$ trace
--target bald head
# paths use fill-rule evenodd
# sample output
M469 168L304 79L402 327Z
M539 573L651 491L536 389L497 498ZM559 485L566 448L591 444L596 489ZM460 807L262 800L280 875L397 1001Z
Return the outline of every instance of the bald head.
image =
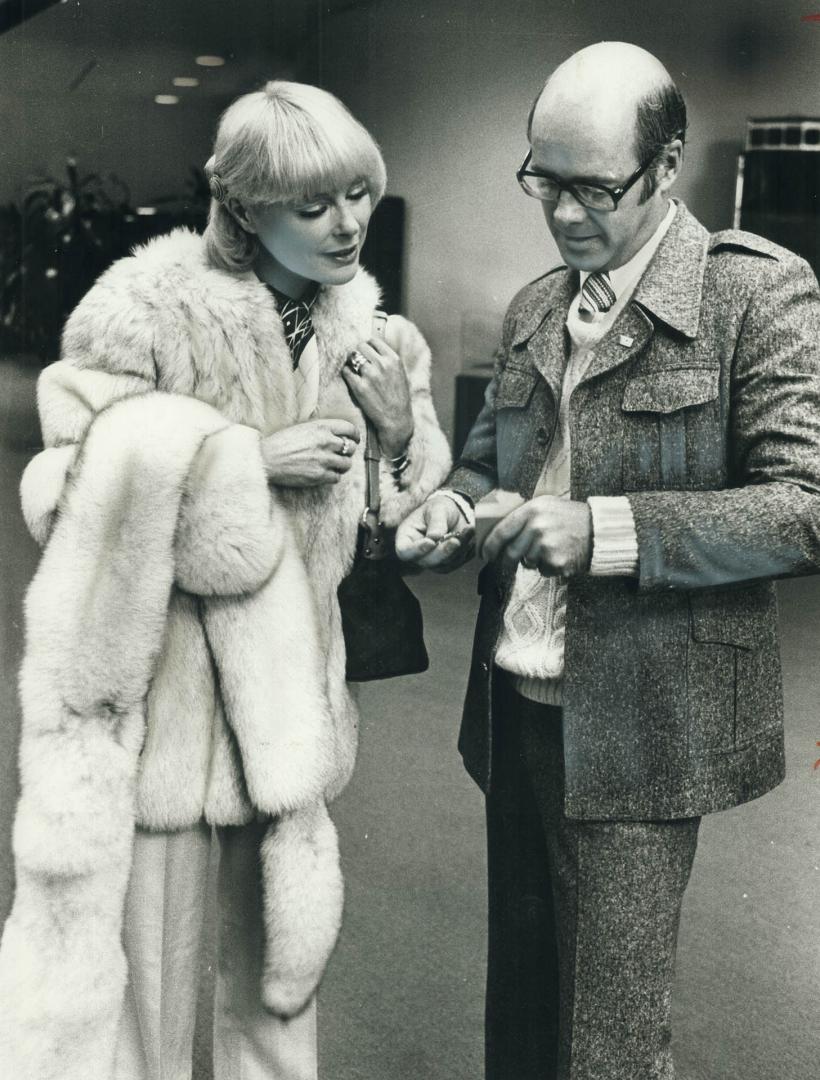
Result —
M675 136L683 137L686 125L685 105L667 70L655 56L640 47L624 42L601 42L579 50L555 69L534 103L529 117L528 132L529 139L543 137L559 118L565 126L583 125L593 140L606 131L634 128L635 148L639 160L646 160Z
M589 114L611 113L621 109L635 109L639 101L672 81L664 66L654 56L637 46L620 42L602 42L583 49L571 56L556 69L547 81L533 111L533 125L547 112L557 108L576 111L580 109Z

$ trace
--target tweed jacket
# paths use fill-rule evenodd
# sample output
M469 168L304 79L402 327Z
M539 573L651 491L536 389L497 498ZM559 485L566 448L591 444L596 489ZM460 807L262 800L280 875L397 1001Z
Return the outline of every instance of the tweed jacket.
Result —
M634 819L687 817L729 807L764 794L784 776L782 693L773 578L817 572L820 563L820 298L816 278L803 260L762 238L735 230L710 235L680 203L674 221L630 300L598 347L570 402L571 497L627 495L639 539L638 579L578 576L568 582L563 716L567 814L573 818ZM579 279L562 266L525 287L511 303L486 402L447 485L477 499L498 486L531 498L554 432L567 346L564 320ZM491 783L493 659L513 575L490 563L478 576L481 601L460 741L467 770L486 791Z

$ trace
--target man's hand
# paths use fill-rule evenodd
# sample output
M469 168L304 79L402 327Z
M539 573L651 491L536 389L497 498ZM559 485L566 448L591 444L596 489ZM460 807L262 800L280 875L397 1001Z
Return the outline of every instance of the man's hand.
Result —
M396 536L396 553L402 560L415 563L421 567L439 572L448 572L465 562L473 553L474 528L467 523L455 502L445 495L435 494L409 515L399 527Z
M589 567L593 545L591 512L587 502L570 501L549 495L533 498L503 518L492 530L484 543L481 554L488 561L500 555L514 564L521 563L528 568L537 569L545 576L568 576L585 573Z

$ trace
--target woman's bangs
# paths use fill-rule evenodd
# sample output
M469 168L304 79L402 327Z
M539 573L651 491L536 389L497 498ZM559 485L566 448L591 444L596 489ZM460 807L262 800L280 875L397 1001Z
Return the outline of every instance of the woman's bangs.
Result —
M365 180L372 194L375 203L383 194L385 179L384 165L377 147L368 134L356 124L348 122L335 127L299 132L299 137L290 139L287 153L276 157L270 153L268 175L259 178L264 191L263 198L272 202L308 202L320 194L330 194L346 189L357 180Z

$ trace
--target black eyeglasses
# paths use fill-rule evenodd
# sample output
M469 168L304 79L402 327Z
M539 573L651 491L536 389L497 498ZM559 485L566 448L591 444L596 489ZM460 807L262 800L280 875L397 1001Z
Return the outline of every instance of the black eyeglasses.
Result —
M546 174L527 169L533 155L531 150L515 175L525 193L544 202L557 203L563 190L569 191L582 206L598 211L611 212L616 210L619 202L627 192L648 169L656 159L656 154L643 164L621 185L613 188L581 182L564 182Z

